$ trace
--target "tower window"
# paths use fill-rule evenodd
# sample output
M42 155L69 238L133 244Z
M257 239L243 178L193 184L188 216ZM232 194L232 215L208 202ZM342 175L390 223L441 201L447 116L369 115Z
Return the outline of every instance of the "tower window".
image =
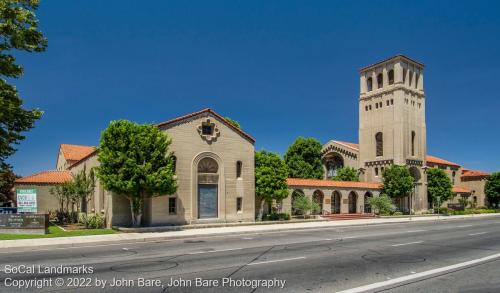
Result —
M379 89L383 87L383 77L382 73L381 73L377 75L377 88L379 88Z
M365 106L365 111L368 111L368 106Z
M369 110L372 110L372 106L370 104L369 106Z
M376 144L376 156L383 156L383 136L382 132L378 132L375 136Z
M236 211L238 212L242 212L242 197L237 197L236 206Z
M378 104L379 106L378 101L375 105L376 109L378 109Z
M379 172L377 171L379 171L377 166L376 168L375 166L375 176L378 176L379 174Z
M390 101L388 99L386 102L386 106L389 106L390 105Z
M418 73L416 73L416 77L415 86L416 90L418 87L419 77L420 77Z
M395 104L394 103L394 100L392 98L390 101L391 105Z
M388 73L388 81L389 85L392 85L394 82L394 70L390 70Z
M415 156L415 135L416 137L415 131L412 131L411 134L411 155L414 156Z
M373 82L371 77L370 76L367 80L367 91L372 91L373 83Z
M406 79L407 70L405 69L403 69L403 83L405 83Z
M455 184L455 179L456 173L454 170L452 173L452 184Z
M241 178L242 168L242 163L241 161L237 161L236 166L236 176L237 178Z
M412 84L413 72L410 71L409 74L409 85L411 88Z

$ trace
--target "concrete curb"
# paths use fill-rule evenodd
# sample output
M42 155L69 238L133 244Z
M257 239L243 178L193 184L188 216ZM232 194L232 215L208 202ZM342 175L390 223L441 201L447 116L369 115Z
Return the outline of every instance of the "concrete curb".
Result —
M279 232L310 229L341 228L413 222L443 221L465 219L492 217L500 217L500 214L478 214L474 215L468 215L437 217L392 218L381 218L354 220L309 222L268 225L250 225L234 227L206 228L154 233L127 233L103 235L67 237L12 240L4 240L0 241L0 248L9 248L5 253L16 251L45 250L51 249L106 245L124 245L133 243L156 242L216 236L234 235L254 233Z

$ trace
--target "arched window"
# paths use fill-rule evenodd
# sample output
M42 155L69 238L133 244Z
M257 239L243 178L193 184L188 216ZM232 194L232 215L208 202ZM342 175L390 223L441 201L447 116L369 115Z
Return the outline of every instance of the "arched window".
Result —
M236 176L237 178L241 178L242 168L242 163L241 161L237 161L236 166Z
M378 167L375 167L374 172L375 170L375 176L378 176L379 175L379 171Z
M197 168L198 174L198 197L197 206L198 204L198 218L202 219L205 218L218 218L218 196L219 192L218 185L219 173L218 175L219 168L218 164L213 158L206 157L199 161Z
M415 85L414 85L416 89L418 88L419 76L418 72L417 74L416 72L416 78Z
M373 83L373 82L371 77L370 76L367 80L367 91L372 91Z
M415 135L416 137L415 131L412 131L411 134L411 155L414 156L415 156Z
M379 89L383 87L383 77L382 73L381 73L377 75L377 88L379 88Z
M388 81L389 85L390 85L394 83L394 70L390 70L388 73Z
M377 132L375 136L376 144L376 156L383 156L383 136L382 132Z

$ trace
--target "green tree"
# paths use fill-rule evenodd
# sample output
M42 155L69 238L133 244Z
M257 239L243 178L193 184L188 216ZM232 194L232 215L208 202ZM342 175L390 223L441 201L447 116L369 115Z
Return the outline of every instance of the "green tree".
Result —
M440 196L440 203L450 199L454 197L452 190L452 183L450 179L443 169L435 168L430 168L427 172L427 184L428 182L427 189L429 198L431 199L433 203L437 201L437 197Z
M385 195L381 195L377 197L369 197L368 202L373 209L376 214L387 215L394 211L396 209L392 202L391 198L389 196Z
M393 165L386 168L383 173L383 184L382 193L392 198L400 198L408 196L413 189L414 185L414 179L411 175L408 169L405 166Z
M302 195L303 196L298 196L294 199L293 204L293 208L297 211L298 211L304 216L308 215L311 212L319 212L320 210L320 205L316 202L311 200L307 197Z
M323 178L323 167L321 159L321 152L322 146L320 142L313 138L308 138L298 137L292 145L288 149L284 157L285 162L288 167L289 173L289 177L294 178L306 178L319 179Z
M69 210L69 206L73 199L75 195L75 191L73 181L69 181L64 183L56 185L50 188L49 192L58 200L59 204L59 210L57 213L58 222L62 224L66 222L70 219Z
M339 181L359 181L359 177L357 172L354 168L350 167L342 167L337 170L337 175L332 178L332 180Z
M145 198L176 193L177 187L173 166L174 162L173 155L168 151L171 141L167 135L156 127L149 124L141 125L125 120L111 121L109 126L102 132L98 154L100 165L97 171L97 175L106 189L129 199L133 226L140 226Z
M87 175L86 168L85 166L80 172L76 174L73 182L74 184L75 194L77 195L78 205L81 203L85 203L85 213L87 213L87 205L91 198L94 192L95 186L95 179L94 170L95 169L91 168Z
M17 150L13 147L25 138L21 133L32 128L35 121L41 117L42 113L39 109L27 110L23 108L23 102L14 86L10 85L4 78L18 78L22 76L23 72L23 66L15 63L15 59L11 52L15 51L34 52L41 52L45 50L47 41L43 35L38 29L38 21L35 14L39 1L35 0L1 0L0 5L0 108L0 169L4 170L10 167L5 162L6 158L11 155Z
M13 191L14 187L14 181L20 176L15 175L15 173L10 169L12 168L5 168L2 170L0 170L0 203L9 201L10 200L14 201L15 199L15 195Z
M287 176L288 172L287 167L283 160L276 154L264 150L255 153L255 194L260 200L260 205L259 218L261 218L263 213L263 204L267 203L270 208L273 201L279 202L288 196Z
M487 178L485 186L485 195L487 196L488 200L490 206L493 205L496 207L499 207L500 197L500 172L495 172L488 176Z
M230 118L231 117L224 117L225 120L235 127L239 129L241 129L241 126L239 122Z

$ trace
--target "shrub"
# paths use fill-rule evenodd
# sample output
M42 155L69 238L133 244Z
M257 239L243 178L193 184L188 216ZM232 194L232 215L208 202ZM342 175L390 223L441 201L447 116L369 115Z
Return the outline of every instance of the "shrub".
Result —
M448 208L444 207L439 207L441 208L435 208L434 211L437 215L438 213L441 214L449 214L450 210Z
M391 198L390 198L386 195L381 195L379 196L370 198L368 201L371 207L374 209L375 213L383 215L388 215L395 211L395 207L392 202Z
M86 225L87 220L87 216L86 213L78 213L78 223Z
M277 221L288 220L290 219L290 215L287 213L278 213L274 212L270 214L268 214L263 216L262 220L265 221Z
M104 219L101 215L97 214L89 214L87 217L86 223L86 227L89 229L99 229L104 228Z
M400 216L403 215L403 212L399 211L395 211L392 215L396 216Z

